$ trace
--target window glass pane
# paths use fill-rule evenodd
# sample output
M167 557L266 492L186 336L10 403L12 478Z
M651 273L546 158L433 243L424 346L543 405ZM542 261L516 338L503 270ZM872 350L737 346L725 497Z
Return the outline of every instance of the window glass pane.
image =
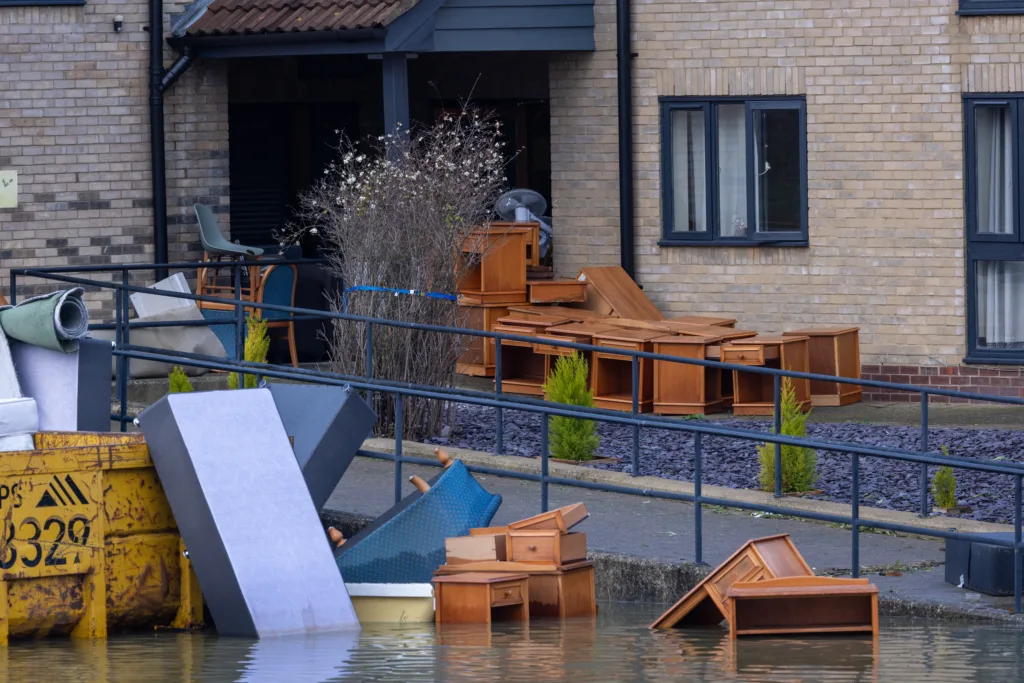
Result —
M775 110L757 110L753 112L755 168L755 203L756 231L761 232L791 232L801 230L801 214L800 130L799 111L795 109L779 109Z
M976 265L976 288L977 336L979 348L1000 349L1024 349L1024 265L1022 261L978 261Z
M724 237L746 237L747 223L747 169L745 129L745 104L722 104L717 107L717 118L719 202L719 234Z
M674 110L671 115L673 206L673 230L679 232L707 232L706 189L705 123L703 110Z
M978 234L1012 234L1012 146L1011 120L1009 106L995 107L975 107L975 136L977 180L977 212Z

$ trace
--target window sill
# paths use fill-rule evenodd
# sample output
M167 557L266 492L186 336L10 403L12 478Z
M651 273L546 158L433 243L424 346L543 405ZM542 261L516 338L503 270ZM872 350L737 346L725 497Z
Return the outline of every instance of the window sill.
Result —
M962 360L963 364L970 365L1024 365L1024 354L1013 356L1006 355L992 356L980 355L976 353L965 356Z
M761 248L765 247L804 248L809 247L809 242L805 240L756 241L752 240L694 240L672 239L662 239L657 243L659 247L740 247Z

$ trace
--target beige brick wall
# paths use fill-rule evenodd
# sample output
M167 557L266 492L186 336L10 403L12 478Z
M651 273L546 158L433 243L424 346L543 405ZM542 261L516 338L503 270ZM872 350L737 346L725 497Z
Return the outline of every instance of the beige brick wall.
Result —
M1024 68L1019 47L1024 38L1024 17L956 17L957 0L663 2L634 0L634 109L637 278L664 313L724 313L739 318L743 327L766 333L792 326L849 324L860 326L865 363L958 364L965 352L965 298L962 92L1024 91ZM660 247L661 195L658 97L674 95L767 95L804 94L807 102L810 248ZM571 275L583 263L618 263L618 229L614 15L614 0L597 0L597 53L555 59L551 67L554 197L559 271Z
M148 109L148 13L146 0L92 0L82 7L0 7L0 87L4 92L0 117L0 168L19 171L19 207L0 210L0 291L9 292L9 268L152 261L153 248ZM172 260L198 254L191 246L199 241L190 207L197 197L227 205L227 91L224 65L197 63L174 85L165 98L167 153L168 206ZM183 3L168 3L165 30L169 35L170 14L181 10ZM124 15L123 31L115 34L111 22L116 14ZM104 298L90 293L90 306L101 307ZM168 66L175 56L168 48L165 57Z

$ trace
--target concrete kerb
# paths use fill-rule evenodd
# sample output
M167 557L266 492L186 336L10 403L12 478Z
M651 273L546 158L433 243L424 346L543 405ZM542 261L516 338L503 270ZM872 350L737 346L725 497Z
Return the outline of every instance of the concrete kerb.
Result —
M590 467L549 462L549 476L624 487L642 491L652 491L693 495L693 483L648 476L633 477L625 473L598 469ZM965 533L1013 532L1012 525L941 516L922 518L914 513L860 506L860 518L865 525L875 522L906 525L941 531L954 530ZM706 485L702 486L702 495L742 503L765 505L791 509L795 512L809 512L842 516L848 516L852 510L849 504L825 501L789 496L780 499L761 491ZM492 467L523 473L540 474L540 459L517 456L498 456L483 452L444 446L445 451L469 465ZM403 445L403 455L414 457L433 459L436 446L406 441ZM364 442L363 449L394 454L394 439L372 438Z

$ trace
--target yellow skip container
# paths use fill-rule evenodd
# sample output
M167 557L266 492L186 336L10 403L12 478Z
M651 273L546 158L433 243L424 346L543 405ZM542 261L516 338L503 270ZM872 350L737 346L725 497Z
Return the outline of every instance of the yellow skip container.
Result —
M105 638L108 631L164 626L186 628L202 622L202 597L142 434L47 432L34 435L35 450L0 453L0 644L6 644L9 637L42 637L53 634L68 634L74 638Z

